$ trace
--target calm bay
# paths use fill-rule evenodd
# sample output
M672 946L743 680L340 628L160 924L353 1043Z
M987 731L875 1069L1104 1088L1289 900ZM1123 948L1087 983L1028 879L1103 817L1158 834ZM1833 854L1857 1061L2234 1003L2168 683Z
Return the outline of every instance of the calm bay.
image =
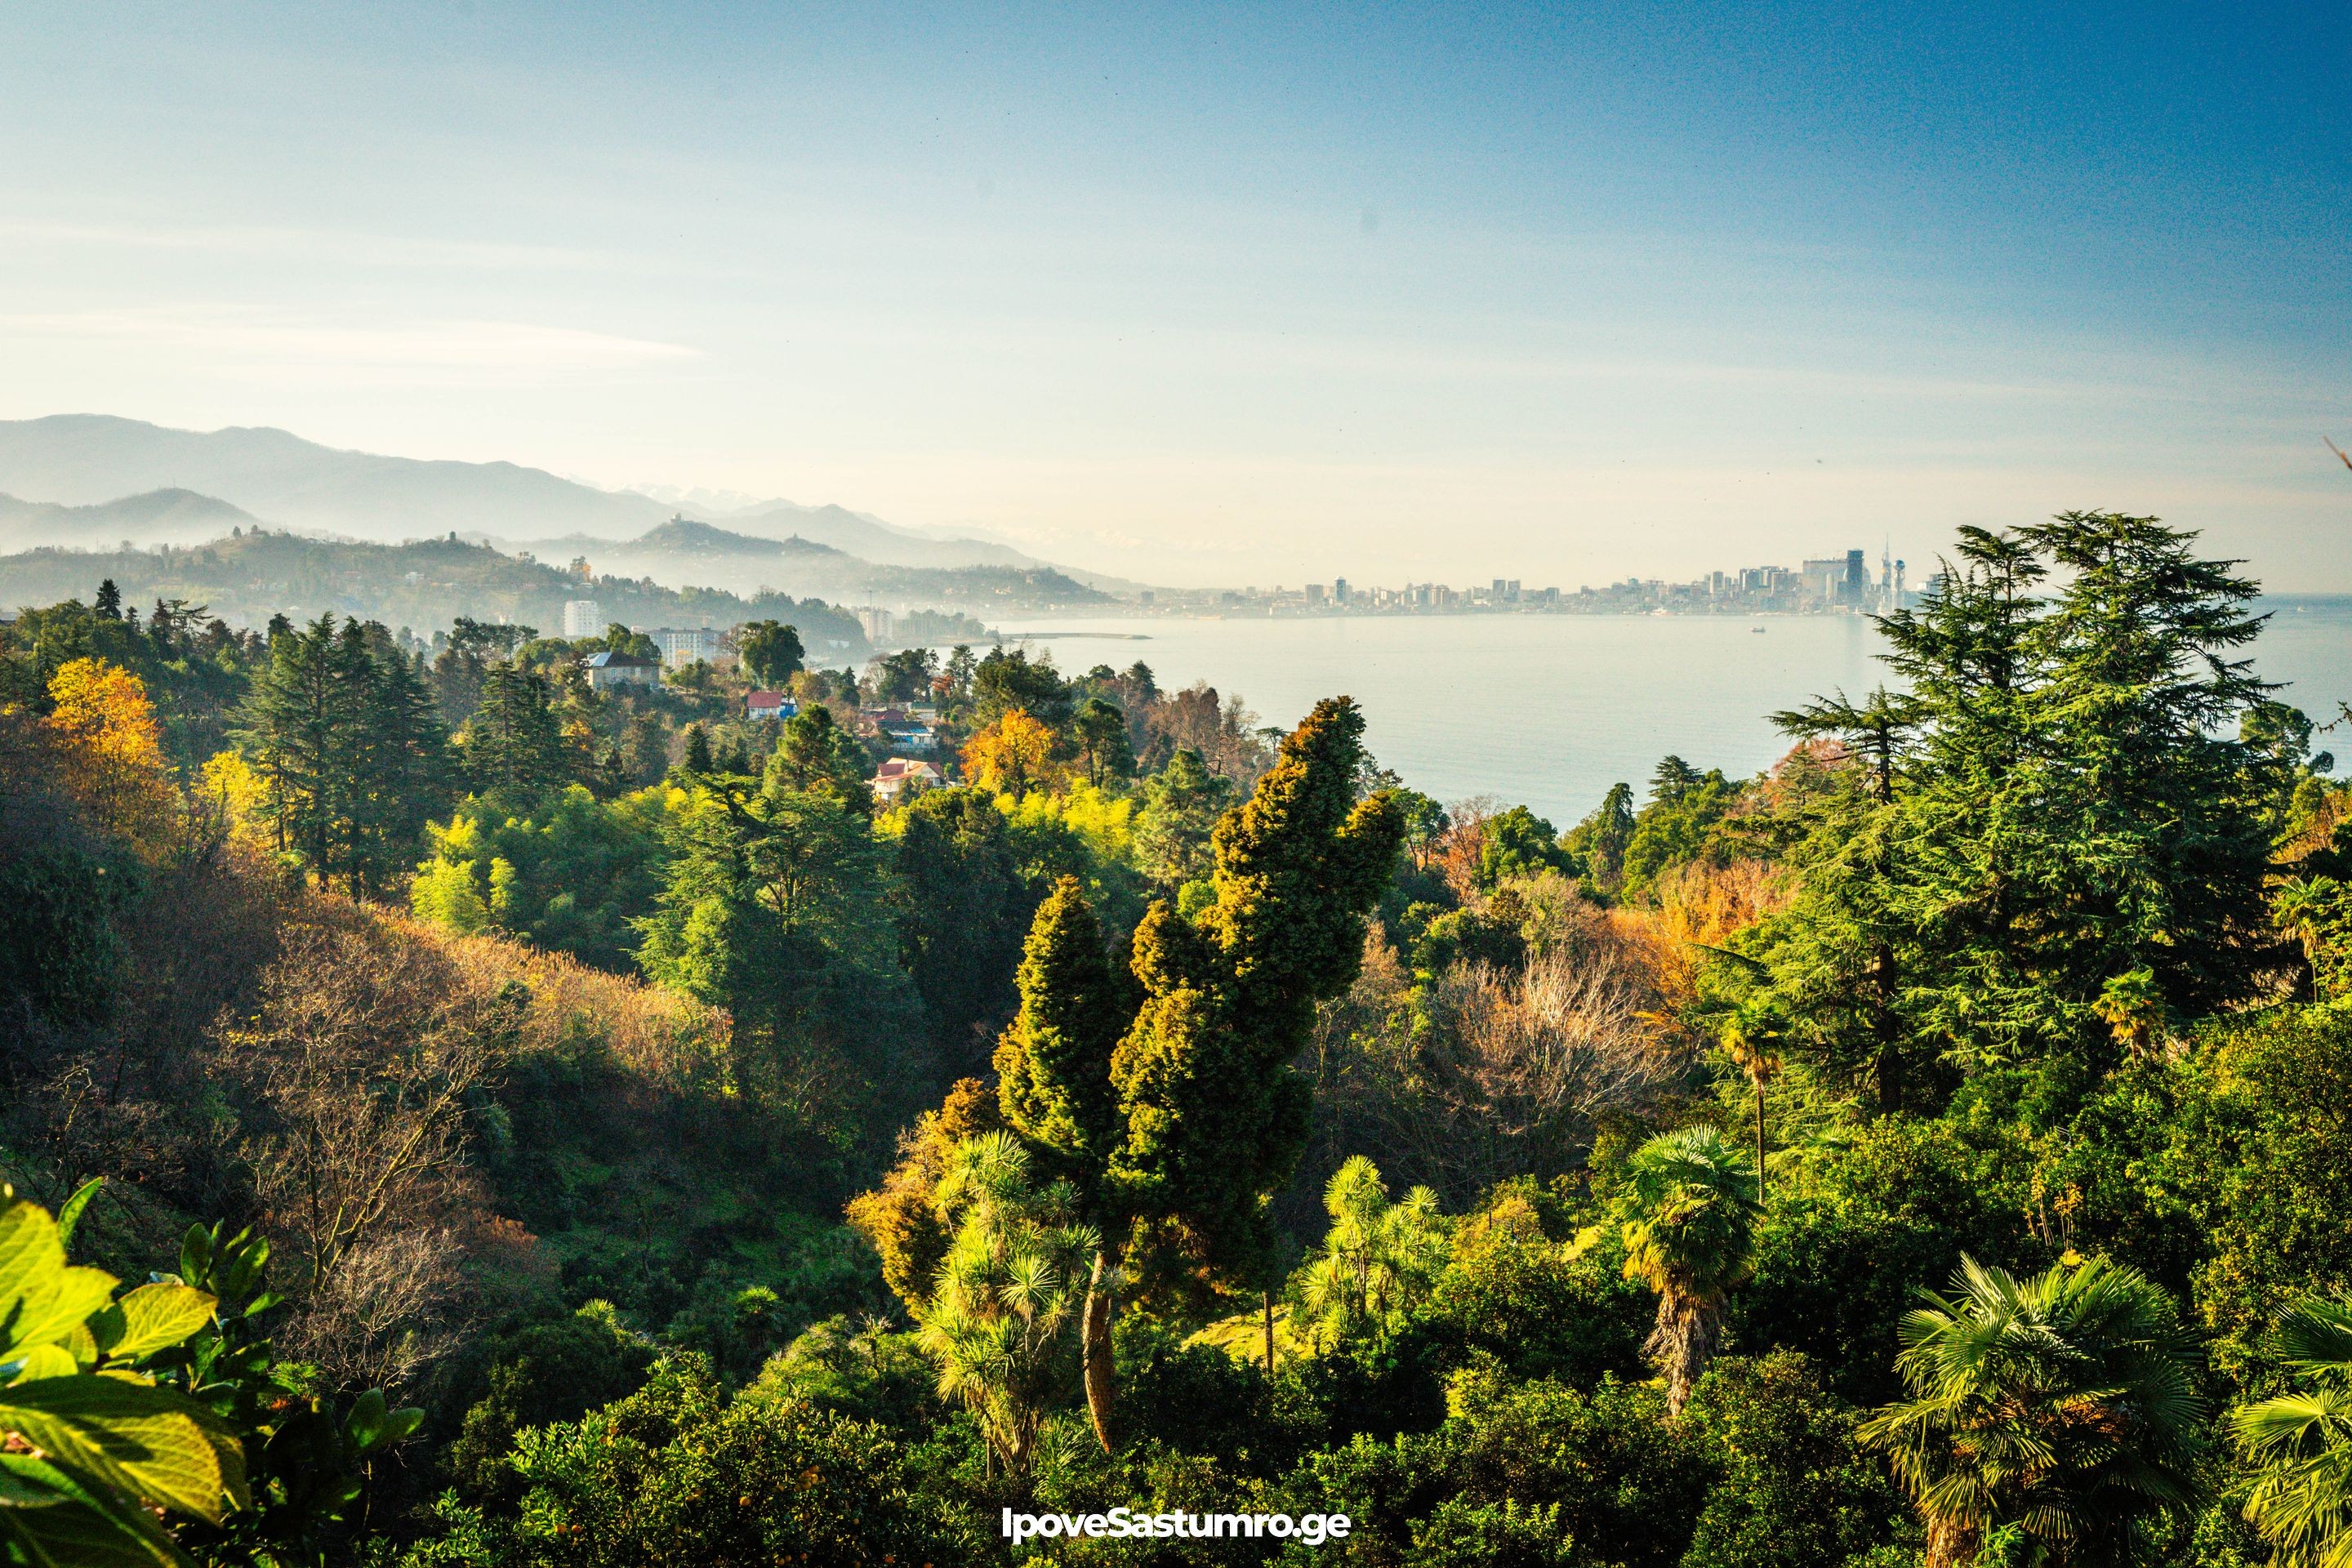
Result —
M1364 709L1372 752L1415 787L1446 801L1481 794L1528 805L1562 826L1588 812L1614 781L1643 788L1658 758L1669 752L1738 776L1767 767L1788 749L1768 715L1839 688L1856 695L1883 679L1882 640L1870 620L1854 616L1462 616L1059 619L1006 625L1003 636L1049 652L1065 673L1144 661L1164 688L1205 680L1225 694L1239 693L1267 724L1291 725L1319 698L1345 692ZM2352 598L2278 598L2264 603L2273 618L2252 652L2263 677L2288 684L2282 696L2324 721L2352 698Z

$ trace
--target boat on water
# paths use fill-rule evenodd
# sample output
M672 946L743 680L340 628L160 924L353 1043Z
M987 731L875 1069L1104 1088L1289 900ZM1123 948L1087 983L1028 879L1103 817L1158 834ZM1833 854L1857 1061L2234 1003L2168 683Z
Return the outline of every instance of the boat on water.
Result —
M1756 635L1763 635L1767 632L1768 628L1762 626L1757 626L1750 628L1751 634Z

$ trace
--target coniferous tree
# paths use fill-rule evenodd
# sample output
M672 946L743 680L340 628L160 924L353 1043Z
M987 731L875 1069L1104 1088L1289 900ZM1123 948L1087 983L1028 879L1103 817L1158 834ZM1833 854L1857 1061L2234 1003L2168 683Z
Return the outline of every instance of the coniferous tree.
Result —
M1112 1058L1132 1008L1112 969L1101 928L1077 879L1065 876L1039 909L1030 930L1017 977L1022 1005L994 1053L1005 1123L1041 1152L1048 1175L1068 1181L1077 1194L1080 1213L1097 1237L1081 1321L1081 1361L1090 1415L1106 1452L1111 1448L1113 1297L1126 1217L1108 1176L1125 1131L1111 1076Z
M1383 792L1359 803L1354 795L1363 719L1347 698L1323 700L1288 738L1249 801L1220 820L1214 834L1216 900L1192 926L1164 903L1154 905L1135 935L1133 967L1145 998L1112 1064L1128 1125L1116 1169L1133 1203L1211 1282L1270 1290L1282 1263L1266 1198L1288 1176L1306 1141L1308 1090L1288 1065L1310 1029L1317 1002L1346 989L1360 966L1364 921L1393 868L1403 830L1393 799Z
M866 755L856 739L840 727L829 708L820 703L811 703L785 723L776 749L766 766L765 775L775 786L785 790L824 792L859 812L871 812L872 803Z
M1908 694L1856 707L1839 700L1780 716L1794 733L1838 738L1854 756L1853 789L1822 810L1794 859L1805 876L1799 902L1749 943L1769 958L1788 1012L1811 1021L1823 1059L1843 1074L1875 1077L1881 1109L1896 1108L1948 1062L1969 1072L2011 1072L2038 1115L2061 1115L2116 1058L2121 1036L2102 1018L2116 984L2146 970L2156 1012L2195 1013L2248 999L2284 962L2262 900L2271 832L2254 802L2275 795L2276 755L2235 738L2238 719L2268 700L2239 651L2261 625L2246 607L2255 585L2192 553L2193 537L2146 518L2074 512L2010 535L1969 528L1925 604L1881 618Z
M279 853L294 855L325 879L338 869L339 821L348 788L344 749L355 715L348 689L338 681L332 617L325 616L299 630L290 626L272 636L270 663L255 683L240 735L268 787L259 811L274 830Z
M544 673L508 660L490 666L482 679L479 704L467 723L463 747L467 770L478 790L525 802L565 781L569 772L562 721L553 706L551 686Z

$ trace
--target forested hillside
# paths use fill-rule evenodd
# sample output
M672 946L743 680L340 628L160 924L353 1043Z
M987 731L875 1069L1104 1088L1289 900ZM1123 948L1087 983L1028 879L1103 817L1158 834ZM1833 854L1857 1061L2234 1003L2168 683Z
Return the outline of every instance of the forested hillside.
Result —
M559 566L450 538L390 545L333 541L257 529L194 547L110 552L42 548L0 558L0 605L40 605L89 595L100 580L112 581L132 606L156 600L199 606L241 626L260 626L275 616L306 620L329 613L426 634L460 617L559 628L566 601L593 597L609 618L641 626L723 626L751 619L781 618L798 625L809 647L833 655L863 655L867 644L855 615L820 602L771 592L747 598L709 588L668 589L650 580L602 576L589 580Z
M598 691L585 661L642 637L541 638L471 612L435 643L352 617L308 581L247 632L102 559L0 644L0 1151L16 1200L0 1216L0 1331L10 1337L0 1536L21 1562L577 1565L1351 1563L1421 1568L2339 1563L2352 1559L2352 803L2303 715L2262 683L2253 584L2155 520L2074 513L2011 533L1964 531L1924 604L1887 617L1888 684L1781 713L1788 754L1751 779L1668 758L1565 826L1504 802L1439 803L1381 766L1344 695L1277 736L1230 693L1162 690L1145 666L1065 672L1016 650L899 653L829 669L812 606L731 613L740 662ZM1081 1516L1118 1507L1187 1519L1182 1538L1005 1540L1003 1510ZM1217 1514L1347 1514L1344 1539L1204 1538ZM747 716L752 689L793 694L782 721Z

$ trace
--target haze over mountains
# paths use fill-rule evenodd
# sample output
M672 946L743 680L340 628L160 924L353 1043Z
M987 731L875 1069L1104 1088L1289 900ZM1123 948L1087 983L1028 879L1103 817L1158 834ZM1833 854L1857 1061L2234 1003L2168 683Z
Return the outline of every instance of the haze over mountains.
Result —
M126 538L141 544L193 544L217 538L237 527L252 527L257 521L252 514L213 497L181 489L162 489L100 502L73 506L52 500L30 501L0 492L0 550L17 551L51 546L118 543Z
M274 428L234 427L199 433L95 414L0 422L0 548L195 542L254 523L385 542L457 533L550 555L571 552L669 581L692 565L703 574L683 579L731 587L708 574L714 566L740 567L754 556L814 564L807 552L764 552L659 531L679 510L672 503L634 491L608 491L517 464L414 459L331 448ZM838 593L861 563L916 569L999 568L1025 573L1058 570L1082 583L1115 593L1136 585L1104 574L1045 563L993 541L931 538L835 505L803 506L776 500L721 515L731 539L780 543L794 538L837 552L824 582L777 582L793 591Z

